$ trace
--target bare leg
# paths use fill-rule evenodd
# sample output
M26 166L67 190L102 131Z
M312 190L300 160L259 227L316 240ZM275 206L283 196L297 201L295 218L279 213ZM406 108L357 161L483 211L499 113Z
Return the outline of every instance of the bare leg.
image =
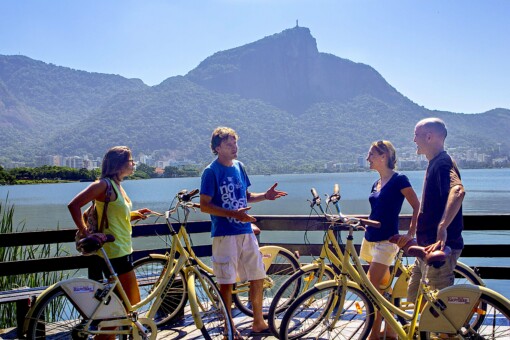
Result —
M234 337L234 339L238 339L240 336L238 331L237 330L233 321L231 310L232 302L232 296L233 284L219 284L220 293L225 303L229 316L229 317L232 321Z
M132 305L137 303L141 300L140 293L134 270L126 273L118 275L118 277L125 292L128 297L130 302ZM115 335L97 335L93 338L96 340L106 340L115 339ZM114 328L102 328L103 330L110 329L116 329Z
M268 324L264 321L262 309L263 293L263 285L264 279L259 279L261 280L256 280L250 281L250 289L249 293L253 311L253 323L252 330L255 332L259 332L268 328Z
M388 266L380 263L372 262L370 265L368 273L368 277L370 281L378 290L381 285L387 285L390 277L389 268ZM385 326L385 331L381 334L380 333L382 321L382 315L378 312L377 312L371 332L368 339L371 340L378 340L382 334L383 335L386 335L386 338L396 338L396 333L390 328ZM381 290L378 291L382 292Z
M122 285L122 286L126 293L132 305L137 303L141 301L140 293L136 276L135 272L132 269L132 271L119 275L119 279Z

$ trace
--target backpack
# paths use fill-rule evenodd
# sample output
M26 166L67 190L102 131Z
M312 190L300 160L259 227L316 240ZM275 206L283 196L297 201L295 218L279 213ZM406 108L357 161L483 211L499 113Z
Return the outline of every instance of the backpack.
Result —
M104 207L100 226L98 226L98 215L96 207L95 201L92 201L91 205L84 211L83 215L83 219L87 227L87 230L89 234L101 233L108 228L107 209L111 194L113 189L112 187L111 180L107 178L104 178L107 184L105 195L105 203ZM84 250L80 242L83 237L78 229L75 237L76 249L81 253L85 255L92 255Z

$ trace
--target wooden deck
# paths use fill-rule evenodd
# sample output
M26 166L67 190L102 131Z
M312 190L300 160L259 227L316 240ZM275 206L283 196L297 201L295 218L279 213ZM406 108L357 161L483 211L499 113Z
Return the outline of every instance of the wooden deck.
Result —
M185 313L184 318L172 325L166 326L160 329L157 336L157 339L200 339L204 339L200 331L196 329L191 313L188 309ZM237 328L245 339L251 339L255 340L262 339L277 339L275 336L250 336L252 318L245 315L236 309L233 309L234 322L235 322ZM16 334L16 328L11 328L0 330L0 340L15 339L20 339Z

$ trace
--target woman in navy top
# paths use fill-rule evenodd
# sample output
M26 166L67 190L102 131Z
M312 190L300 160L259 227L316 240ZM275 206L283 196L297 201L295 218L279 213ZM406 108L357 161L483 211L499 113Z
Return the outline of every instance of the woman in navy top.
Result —
M419 200L408 179L405 175L395 171L396 165L396 150L389 141L379 141L371 144L367 158L371 168L379 173L380 177L373 185L369 199L371 206L371 213L369 218L381 222L380 229L368 226L361 246L360 257L369 263L368 277L375 287L386 287L389 283L390 274L389 269L398 250L398 246L388 241L391 236L398 234L399 216L404 199L408 201L413 209L413 213L408 234L409 239L415 236L416 228L416 223L419 210ZM381 328L382 318L378 312L376 317L369 339L377 339L385 335L387 339L397 339L396 333L390 328L386 329L384 334L379 334Z

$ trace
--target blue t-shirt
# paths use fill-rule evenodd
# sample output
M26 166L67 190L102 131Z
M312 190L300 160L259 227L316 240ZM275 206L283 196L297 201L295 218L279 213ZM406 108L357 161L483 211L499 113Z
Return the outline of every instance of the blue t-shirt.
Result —
M377 242L387 240L393 235L398 234L399 216L404 198L405 198L401 191L403 189L411 186L410 182L407 176L396 172L389 181L384 186L380 191L377 191L377 185L379 180L373 184L371 193L369 197L369 201L371 205L371 213L369 218L381 222L380 228L376 228L368 226L365 235L365 239L372 242Z
M251 184L247 175L241 162L234 160L233 165L228 167L223 165L216 159L204 169L201 179L201 194L212 197L212 203L220 207L231 210L236 210L247 206L247 189ZM233 235L246 234L252 233L251 223L247 222L241 222L235 219L211 215L212 228L211 233L212 237Z

